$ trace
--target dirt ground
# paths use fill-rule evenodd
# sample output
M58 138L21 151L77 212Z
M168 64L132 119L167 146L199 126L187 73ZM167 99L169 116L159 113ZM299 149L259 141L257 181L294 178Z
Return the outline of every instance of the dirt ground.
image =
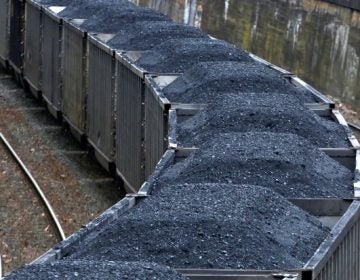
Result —
M8 140L42 188L45 194L52 205L64 229L66 237L110 207L123 197L123 190L115 182L101 167L88 152L80 147L67 130L50 116L43 105L27 94L14 83L10 76L0 70L0 131ZM0 251L4 262L5 272L9 272L30 262L60 241L51 223L48 219L47 213L35 194L26 178L16 164L14 160L1 143L0 150L0 221Z

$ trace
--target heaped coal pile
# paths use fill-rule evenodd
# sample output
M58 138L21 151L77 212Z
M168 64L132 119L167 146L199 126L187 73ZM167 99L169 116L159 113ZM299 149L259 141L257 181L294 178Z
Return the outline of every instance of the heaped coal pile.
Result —
M200 149L184 161L174 165L164 172L160 181L167 183L173 182L194 183L223 183L248 184L265 186L288 198L323 198L327 197L346 198L353 198L353 189L352 185L353 173L312 145L308 140L292 134L274 133L250 133L227 133L213 136L206 142L200 145Z
M61 279L98 279L121 280L155 279L164 280L172 279L177 280L184 280L188 278L181 275L172 269L152 263L138 262L114 262L84 261L60 261L50 264L34 265L30 265L16 271L3 279L10 280L38 280Z
M186 38L184 39L176 39L167 41L156 47L150 51L146 52L135 64L147 70L148 71L160 73L181 73L188 69L193 65L200 62L211 61L239 61L248 62L252 60L249 55L245 52L226 42L219 40L213 40L209 38L202 38L198 39L192 38Z
M155 196L148 198L104 230L94 239L85 241L70 258L75 259L128 260L132 261L141 260L158 263L178 268L209 268L256 269L301 268L310 258L327 235L329 230L323 227L320 222L275 193L268 189L256 186L221 184L196 184L190 185L182 184L163 187Z
M162 21L156 22L155 21L145 22L147 21L129 25L126 29L119 32L114 38L107 42L110 47L123 50L142 51L151 49L160 44L166 41L177 38L204 38L209 37L198 29L190 26L178 24L173 22L166 22Z
M38 0L37 2L41 3L43 5L51 5L62 6L66 6L72 3L74 1L72 0Z
M126 0L75 0L68 4L64 10L59 13L59 16L64 18L79 19L86 19L91 17L95 14L101 14L103 10L107 11L106 7L135 7L135 5L130 2Z
M104 33L116 33L121 30L125 29L130 25L142 21L170 21L170 18L158 12L151 9L145 8L134 7L130 6L125 8L120 6L110 7L106 6L106 7L102 9L93 16L84 22L81 26L82 29L87 30L99 30Z
M266 132L289 133L295 134L303 137L311 141L313 145L324 148L327 147L346 147L350 146L345 129L339 124L326 118L320 117L306 108L296 99L291 96L285 94L269 93L249 93L247 94L229 94L215 98L207 105L206 109L193 117L179 124L177 128L179 142L184 146L197 146L211 138L215 134L231 132Z
M304 90L293 85L278 72L255 61L250 63L234 62L209 62L199 63L186 72L172 83L164 88L164 94L171 102L192 103L207 103L215 96L225 93L233 92L238 93L276 92L290 95L297 98L304 103L312 103L316 101L312 94Z

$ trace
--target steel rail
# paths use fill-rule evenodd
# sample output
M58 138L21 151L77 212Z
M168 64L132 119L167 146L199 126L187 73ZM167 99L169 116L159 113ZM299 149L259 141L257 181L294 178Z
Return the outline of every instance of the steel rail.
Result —
M66 238L65 234L59 221L51 205L40 187L25 165L19 157L8 141L6 139L2 133L0 133L0 137L2 141L10 152L26 175L33 186L37 192L43 202L53 221L60 236L62 240L65 240Z

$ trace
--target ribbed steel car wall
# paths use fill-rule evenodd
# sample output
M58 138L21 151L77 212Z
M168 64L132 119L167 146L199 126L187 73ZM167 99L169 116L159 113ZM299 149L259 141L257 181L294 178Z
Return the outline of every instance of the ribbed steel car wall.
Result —
M354 201L337 225L338 229L333 230L333 234L328 241L325 241L305 267L305 270L310 269L308 273L304 272L301 279L308 280L356 280L360 279L360 201Z
M115 106L114 100L115 88L115 61L114 56L106 52L90 41L88 41L89 51L88 89L87 106L87 133L90 140L109 160L113 160L115 151L114 148L115 144L114 140L115 128L114 116Z
M87 75L86 44L86 34L79 32L74 28L64 23L63 28L64 35L63 40L63 106L62 106L64 118L68 121L71 126L77 130L77 133L82 134L85 132L86 116L86 79Z
M9 0L0 0L0 62L4 65L2 66L6 66L6 61L8 60L9 50Z
M12 0L10 7L10 36L9 61L14 67L15 65L17 71L21 71L23 66L23 57L24 37L23 39L24 33L24 2L21 0Z
M133 72L117 60L116 64L118 73L116 81L117 92L116 99L117 97L116 141L116 166L118 171L127 182L124 183L129 191L137 191L145 179L144 167L143 144L144 135L143 122L144 117L143 106L144 98L143 94L144 90L144 84L141 78L133 74Z
M146 85L145 92L145 158L145 174L146 178L151 175L155 168L157 164L165 152L167 148L168 113L168 109L163 108L160 104L159 100L155 97L153 92Z
M360 261L359 257L360 251L360 221L357 221L333 254L329 260L326 265L321 271L319 275L314 278L316 280L359 280L360 274Z
M62 89L61 81L62 83L61 74L61 56L62 42L61 44L62 36L62 21L54 19L44 12L42 17L43 27L42 52L42 61L43 65L42 68L43 72L42 77L42 84L41 88L42 94L46 101L54 107L55 111L61 111L61 87Z
M24 64L24 77L30 85L33 90L38 91L40 90L41 74L41 11L41 7L40 5L28 0L26 3L25 14L26 22L25 31Z

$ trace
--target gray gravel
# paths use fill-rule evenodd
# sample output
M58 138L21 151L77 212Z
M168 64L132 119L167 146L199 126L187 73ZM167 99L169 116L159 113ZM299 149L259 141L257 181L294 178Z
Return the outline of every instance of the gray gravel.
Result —
M300 268L313 254L319 245L328 234L329 230L323 227L320 222L269 189L254 186L223 184L181 184L164 187L153 196L145 200L111 225L105 228L95 240L86 240L70 258L75 259L111 260L116 261L126 260L133 261L142 260L166 265L179 268L223 268L256 269Z
M215 96L225 93L233 92L238 93L245 93L250 92L255 93L259 92L282 93L290 95L297 98L304 103L312 103L316 101L312 95L299 88L297 88L284 78L277 72L257 62L254 61L250 63L234 62L206 62L197 64L181 76L168 86L164 88L164 94L171 102L194 103L207 103Z
M213 40L209 38L202 38L198 39L194 38L185 38L177 39L166 41L150 51L147 51L135 64L147 70L148 71L160 73L182 73L196 63L208 61L250 61L252 60L249 55L245 52L226 42L219 40Z
M228 133L215 135L206 142L200 145L200 149L184 161L174 165L165 172L161 180L166 183L176 182L191 183L224 183L247 184L265 186L288 198L315 198L326 197L349 198L353 197L353 189L352 185L353 173L343 166L320 151L307 140L292 134L272 133Z
M107 43L111 47L124 50L131 50L136 51L147 50L151 49L160 44L171 39L180 38L204 38L208 36L201 32L200 29L171 22L157 21L146 21L144 22L140 22L129 26L124 30L120 31L114 38Z
M87 261L73 261L69 262L65 261L61 261L50 264L36 265L30 265L18 270L3 279L10 280L37 280L60 279L98 279L121 280L136 280L143 279L166 280L172 279L177 280L184 280L188 279L170 268L152 263L140 262L109 262Z
M303 137L309 140L313 145L324 148L327 147L348 147L350 146L345 129L339 124L327 118L320 117L306 108L293 97L285 94L269 93L232 94L230 93L213 99L208 105L206 109L188 120L178 124L177 130L179 143L185 146L196 146L210 138L215 134L230 132L266 132L289 133L295 134Z

